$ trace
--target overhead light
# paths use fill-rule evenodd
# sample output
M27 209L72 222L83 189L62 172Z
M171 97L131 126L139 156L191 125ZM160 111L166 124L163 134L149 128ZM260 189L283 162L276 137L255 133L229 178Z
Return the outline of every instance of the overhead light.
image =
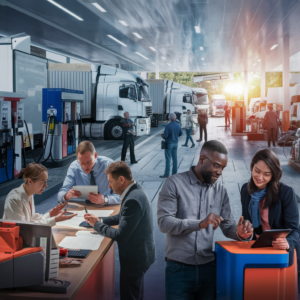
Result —
M274 45L269 49L271 50L275 49L278 45L276 44Z
M206 65L204 62L203 65Z
M150 46L149 48L151 49L151 50L156 52L157 50L154 48Z
M135 32L133 33L137 38L142 39L142 35L141 37L138 33Z
M255 63L252 65L255 66L257 64Z
M175 71L179 71L175 68L174 69Z
M147 60L148 60L148 58L138 52L134 52L137 54Z
M166 58L162 56L161 58L165 60Z
M70 11L59 4L52 0L48 0L48 2L49 2L61 9L71 15L77 19L81 21L83 21L83 19L78 16Z
M107 11L103 8L97 3L92 3L92 5L93 5L99 10L102 12L106 12Z
M259 62L262 60L258 59L258 63Z
M127 45L123 43L114 37L110 35L107 35L107 36L115 41L123 46L127 47Z
M201 46L200 49L202 51L205 49Z
M204 58L201 58L201 60L204 60Z
M157 65L153 62L150 62L154 65Z
M171 64L167 63L168 66L171 66Z
M200 26L194 26L195 30L195 31L198 35L200 32Z
M124 26L128 26L128 24L124 21L123 20L119 20L120 23Z

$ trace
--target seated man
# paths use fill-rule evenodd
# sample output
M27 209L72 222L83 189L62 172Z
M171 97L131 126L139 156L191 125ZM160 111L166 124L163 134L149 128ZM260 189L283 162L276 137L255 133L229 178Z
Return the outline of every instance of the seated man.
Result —
M83 141L78 146L76 150L77 159L70 165L62 187L59 191L58 196L58 200L62 202L68 201L72 198L77 198L81 196L80 192L73 189L73 186L82 185L98 185L98 194L90 192L88 197L90 201L95 204L119 204L120 202L119 196L113 193L112 189L108 188L109 184L105 172L106 168L114 161L109 158L102 156L98 156L94 146L90 141Z

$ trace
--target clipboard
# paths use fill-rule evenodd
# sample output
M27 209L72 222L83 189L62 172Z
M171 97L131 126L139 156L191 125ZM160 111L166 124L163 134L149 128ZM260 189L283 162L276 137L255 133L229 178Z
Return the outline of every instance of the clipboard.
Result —
M77 198L78 199L84 199L84 200L88 199L88 195L90 192L98 194L98 187L97 185L94 185L90 186L73 186L73 189L77 191L80 191L82 195Z
M274 241L278 238L286 238L288 235L292 230L290 229L277 229L275 230L267 230L262 233L251 247L252 248L273 247L272 246L272 241Z

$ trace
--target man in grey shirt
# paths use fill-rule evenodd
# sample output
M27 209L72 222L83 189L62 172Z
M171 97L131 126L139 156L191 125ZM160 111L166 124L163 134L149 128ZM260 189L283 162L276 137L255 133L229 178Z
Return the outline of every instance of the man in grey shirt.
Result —
M180 173L170 177L166 180L159 195L157 211L160 232L167 233L167 238L165 251L166 265L166 277L165 284L167 300L203 299L208 300L216 298L216 269L214 252L212 252L214 231L219 226L226 237L236 240L244 240L252 236L253 229L251 223L241 217L237 226L231 215L231 211L227 192L221 183L217 181L223 170L227 166L228 155L226 147L220 142L213 140L205 143L202 147L198 164L186 172Z

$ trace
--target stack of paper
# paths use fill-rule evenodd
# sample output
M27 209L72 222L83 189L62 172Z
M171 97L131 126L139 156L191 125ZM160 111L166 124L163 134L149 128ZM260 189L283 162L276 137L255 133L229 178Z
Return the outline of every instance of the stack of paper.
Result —
M59 246L64 248L71 249L75 249L94 250L98 250L102 241L104 238L104 236L97 233L98 234L93 234L93 232L91 231L78 231L75 237L69 237L71 236L66 237L60 242Z
M84 214L87 213L83 210L84 211L67 211L71 213L75 213L78 215L71 219L57 223L58 226L64 226L78 229L82 229L84 227L80 227L79 224L84 221ZM88 213L94 214L97 217L106 217L110 216L113 212L113 210L92 210Z

